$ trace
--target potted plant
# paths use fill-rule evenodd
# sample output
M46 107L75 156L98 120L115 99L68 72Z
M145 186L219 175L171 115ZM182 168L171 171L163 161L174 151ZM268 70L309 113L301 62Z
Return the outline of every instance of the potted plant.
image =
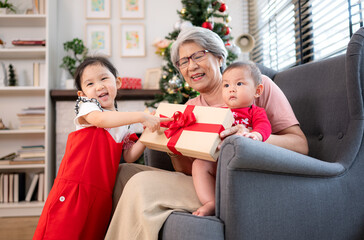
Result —
M86 57L88 52L88 48L84 45L82 40L75 37L72 41L68 41L63 44L64 48L64 49L67 53L67 55L63 57L61 66L60 67L64 69L73 77L76 69L80 63L84 62L83 61Z
M15 13L14 5L12 3L8 3L8 0L0 0L0 14L6 14L8 9L10 11L11 11Z

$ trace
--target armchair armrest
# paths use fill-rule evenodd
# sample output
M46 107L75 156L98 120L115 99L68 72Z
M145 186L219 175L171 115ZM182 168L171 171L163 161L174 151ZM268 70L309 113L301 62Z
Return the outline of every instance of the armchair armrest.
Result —
M284 174L303 175L314 177L331 177L339 175L343 173L345 169L341 164L326 162L276 146L270 144L264 143L247 138L238 136L231 136L225 140L222 146L219 161L219 165L223 164L226 165L229 170L238 169L242 169L252 171L272 172ZM228 162L224 161L228 158Z
M332 210L334 205L342 203L342 192L347 188L345 184L340 183L341 176L347 171L341 164L326 162L282 148L266 143L259 142L245 137L232 136L224 140L219 157L216 180L216 216L225 223L225 239L310 239L306 234L308 228L312 234L311 239L325 239L325 237L317 238L322 230L322 223L335 217L336 212Z

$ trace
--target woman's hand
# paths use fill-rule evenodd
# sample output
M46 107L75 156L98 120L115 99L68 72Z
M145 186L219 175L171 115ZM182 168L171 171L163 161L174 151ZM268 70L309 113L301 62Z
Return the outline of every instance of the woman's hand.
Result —
M239 124L227 129L226 129L220 133L220 138L223 139L227 137L228 136L235 135L242 135L250 132L244 125L240 124ZM222 142L218 145L218 151L221 148Z

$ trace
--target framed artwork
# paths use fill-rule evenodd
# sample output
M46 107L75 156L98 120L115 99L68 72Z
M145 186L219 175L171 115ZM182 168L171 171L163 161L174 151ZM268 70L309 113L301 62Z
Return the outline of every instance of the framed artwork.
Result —
M140 23L136 23L134 24L121 24L120 27L120 33L121 53L121 57L144 57L145 55L145 33L144 24Z
M111 31L110 24L104 23L87 23L86 26L86 45L91 53L100 53L107 56L111 56Z
M86 2L86 18L89 19L109 19L111 15L110 14L111 4L111 0L85 0Z
M140 19L144 18L144 0L120 0L120 18L123 19Z
M143 87L145 89L159 89L159 83L161 78L162 72L161 68L149 68L151 69L147 69L146 72L145 81Z

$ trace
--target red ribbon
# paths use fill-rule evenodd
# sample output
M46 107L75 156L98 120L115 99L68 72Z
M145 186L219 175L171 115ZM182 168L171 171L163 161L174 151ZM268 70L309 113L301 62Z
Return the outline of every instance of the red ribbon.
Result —
M175 112L172 117L175 120L161 123L159 126L169 128L164 132L166 137L171 139L167 142L167 146L174 154L183 155L178 151L176 150L175 146L181 135L184 130L195 131L215 133L219 133L218 134L224 130L224 127L220 124L196 123L196 119L193 110L195 106L193 105L187 105L183 113L179 111ZM165 117L167 116L160 115L160 117Z

